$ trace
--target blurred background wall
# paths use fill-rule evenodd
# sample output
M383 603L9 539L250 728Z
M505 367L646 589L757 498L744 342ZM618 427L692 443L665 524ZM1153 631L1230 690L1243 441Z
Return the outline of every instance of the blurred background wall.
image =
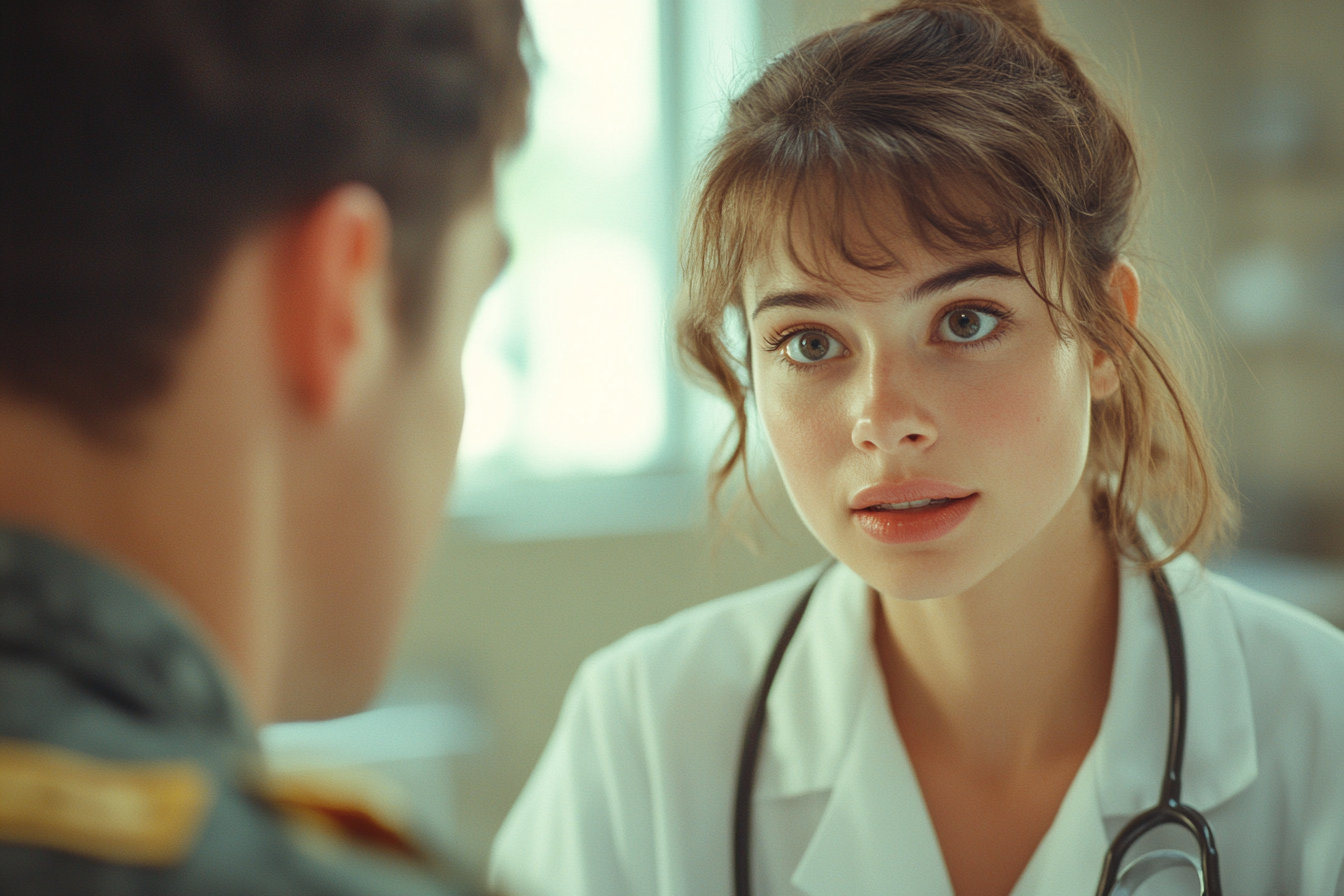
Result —
M1090 69L1133 115L1148 164L1148 211L1134 249L1153 303L1177 301L1210 347L1216 376L1205 406L1243 497L1246 518L1241 543L1215 562L1263 589L1281 592L1344 624L1344 330L1344 55L1344 4L1336 0L1045 0L1046 15L1057 36L1094 63ZM769 525L746 513L739 520L758 542L755 554L701 514L670 531L523 540L499 537L471 525L451 525L443 537L427 584L410 621L386 701L436 701L465 708L472 737L458 739L450 757L420 756L417 774L432 766L445 827L467 859L483 861L493 836L545 743L572 675L584 656L633 629L703 600L770 580L817 562L823 555L766 474L762 484ZM873 4L853 0L758 0L759 50L768 57L798 38L863 15ZM526 490L498 501L528 501Z

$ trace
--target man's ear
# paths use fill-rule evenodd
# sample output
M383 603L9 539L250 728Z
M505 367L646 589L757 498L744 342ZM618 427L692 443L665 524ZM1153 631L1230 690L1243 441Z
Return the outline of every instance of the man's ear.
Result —
M275 301L277 350L281 369L300 412L325 419L337 411L351 382L359 352L375 336L368 331L375 317L369 314L368 303L386 300L382 291L387 289L390 243L390 217L385 202L374 189L356 182L332 189L287 224L284 241L278 253Z
M1122 309L1131 327L1137 323L1141 297L1141 290L1137 271L1128 260L1121 258L1112 267L1108 286L1109 300ZM1091 388L1093 400L1099 400L1111 397L1119 387L1119 376L1113 360L1099 349L1094 349L1091 370Z

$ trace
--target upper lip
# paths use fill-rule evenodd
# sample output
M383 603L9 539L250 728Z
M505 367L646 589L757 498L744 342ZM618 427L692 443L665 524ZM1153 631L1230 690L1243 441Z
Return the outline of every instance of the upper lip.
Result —
M897 482L881 483L863 489L853 496L849 505L851 510L860 510L883 504L900 504L914 501L940 499L959 499L975 494L975 492L960 486L929 479L914 479Z

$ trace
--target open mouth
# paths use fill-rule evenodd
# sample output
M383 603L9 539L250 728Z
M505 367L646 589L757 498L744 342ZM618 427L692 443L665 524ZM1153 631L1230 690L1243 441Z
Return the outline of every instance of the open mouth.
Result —
M928 507L936 507L945 505L951 502L965 499L949 498L940 498L924 499L900 503L876 504L863 509L869 511L901 511L917 509Z
M877 541L890 544L933 541L949 534L956 529L971 511L979 497L979 492L957 497L921 498L909 501L877 503L852 510L854 520L860 528Z

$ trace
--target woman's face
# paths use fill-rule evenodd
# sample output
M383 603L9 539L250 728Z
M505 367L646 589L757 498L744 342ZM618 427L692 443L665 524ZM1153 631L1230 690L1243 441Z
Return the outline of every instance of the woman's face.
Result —
M807 275L781 250L749 269L743 285L755 400L785 484L799 513L822 543L884 596L918 599L965 593L1006 567L1005 576L1044 572L1090 526L1089 495L1083 479L1088 454L1091 401L1114 378L1109 362L1077 340L1060 338L1045 306L1022 275L1016 249L935 253L912 237L891 242L901 265L877 274L845 264L836 254L806 260L809 268L829 272L826 280Z

